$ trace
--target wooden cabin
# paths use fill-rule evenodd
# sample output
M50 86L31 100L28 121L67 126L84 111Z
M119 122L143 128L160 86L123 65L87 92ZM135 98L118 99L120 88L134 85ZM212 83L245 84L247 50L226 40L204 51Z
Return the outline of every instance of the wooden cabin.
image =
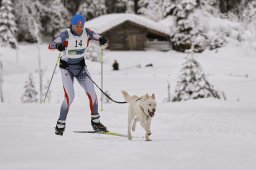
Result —
M113 50L143 50L150 49L165 50L165 51L170 49L170 36L168 32L169 31L167 27L163 25L159 25L159 24L144 17L133 14L108 14L110 15L105 15L94 19L87 22L85 26L102 35L108 37L109 41L109 45L108 49Z

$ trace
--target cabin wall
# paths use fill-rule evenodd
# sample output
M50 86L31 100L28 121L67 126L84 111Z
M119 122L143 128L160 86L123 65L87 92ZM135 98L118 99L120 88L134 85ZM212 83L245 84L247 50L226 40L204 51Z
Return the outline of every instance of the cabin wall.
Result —
M145 45L147 30L143 28L138 27L128 22L126 22L106 32L105 34L109 39L109 49L112 50L143 50L145 49Z
M108 37L109 41L109 49L112 50L145 50L147 43L146 45L147 38L148 40L147 35L151 34L153 34L148 32L147 28L141 26L128 21L113 28L102 34ZM166 42L167 44L169 43L167 42Z

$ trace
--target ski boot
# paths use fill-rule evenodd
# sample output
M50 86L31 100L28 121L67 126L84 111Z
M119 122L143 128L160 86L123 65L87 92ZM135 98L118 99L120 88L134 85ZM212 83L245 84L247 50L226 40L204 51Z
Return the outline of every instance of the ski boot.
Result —
M65 124L66 124L65 120L58 120L55 128L55 134L58 135L62 136L65 130Z
M92 129L93 127L94 131L97 131L108 132L106 127L101 123L100 124L100 120L98 119L100 119L100 115L91 115L91 121Z
M94 131L101 132L108 132L107 128L101 123L100 124L100 120L98 119L100 119L100 115L98 114L96 115L91 115L91 121L92 129L93 127Z
M95 132L96 131L99 132L97 131L102 132L108 132L107 128L101 123L99 122L95 122L92 120L91 119L91 124Z

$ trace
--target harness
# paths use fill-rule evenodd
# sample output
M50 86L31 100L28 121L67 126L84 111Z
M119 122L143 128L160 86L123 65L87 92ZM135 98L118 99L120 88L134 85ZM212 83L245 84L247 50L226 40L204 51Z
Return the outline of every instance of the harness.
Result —
M83 68L86 66L84 58L79 62L74 64L70 64L67 62L63 60L60 60L60 62L59 67L63 69L67 69L68 71L69 65L79 65Z
M84 69L85 65L86 66L84 58L80 61L80 62L72 64L69 63L63 60L60 60L59 68L60 66L60 68L68 70L70 74L71 74L75 77L79 75Z
M139 105L146 117L148 120L149 117L145 112L142 106L139 104ZM137 101L136 102L142 99L143 98L139 98L135 100Z

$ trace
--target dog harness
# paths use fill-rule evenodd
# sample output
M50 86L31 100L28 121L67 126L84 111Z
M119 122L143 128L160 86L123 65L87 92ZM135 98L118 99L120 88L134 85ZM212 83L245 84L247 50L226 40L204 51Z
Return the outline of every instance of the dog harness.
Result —
M142 106L140 105L139 105L143 112L146 116L147 120L149 117L145 112ZM137 101L136 102L142 99L143 98L139 98L135 100Z

